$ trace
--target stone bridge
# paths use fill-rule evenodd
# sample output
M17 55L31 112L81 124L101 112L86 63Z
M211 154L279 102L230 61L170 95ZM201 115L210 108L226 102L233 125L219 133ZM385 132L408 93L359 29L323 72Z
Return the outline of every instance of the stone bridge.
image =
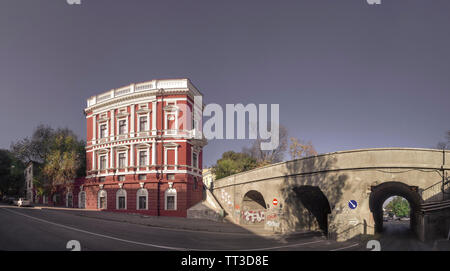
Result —
M223 178L214 182L213 194L225 210L229 219L238 224L256 224L268 230L282 232L291 232L301 230L322 230L331 238L341 241L363 234L374 234L382 230L383 218L382 206L386 199L396 195L401 196L409 201L411 208L411 227L417 234L420 239L424 239L425 223L424 215L420 210L423 203L442 199L446 194L442 192L443 175L447 176L450 166L450 151L427 149L384 148L380 149L367 149L336 152L279 163ZM348 203L352 200L357 202L355 209ZM449 221L445 218L444 224L448 227ZM449 190L448 184L443 188Z

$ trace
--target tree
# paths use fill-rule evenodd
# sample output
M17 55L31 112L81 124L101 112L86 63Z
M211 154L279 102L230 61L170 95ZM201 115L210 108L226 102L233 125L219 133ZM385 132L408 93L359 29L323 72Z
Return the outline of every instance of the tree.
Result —
M59 129L55 130L48 126L40 125L35 130L31 138L26 138L13 144L11 148L16 157L26 163L31 161L39 163L33 182L39 194L46 192L55 192L58 187L62 187L69 186L74 179L78 177L84 176L86 167L85 142L77 139L77 137L70 129Z
M245 153L238 153L231 151L229 151L222 154L222 158L217 161L216 165L213 166L213 172L218 180L219 179L235 174L253 169L259 166L256 159Z
M405 199L401 197L397 196L395 198L386 205L386 210L393 213L398 217L409 217L410 213L410 209L409 202Z
M311 142L311 141L306 142L293 137L290 138L291 143L289 147L289 151L292 160L297 159L303 157L305 157L317 155L317 152Z
M253 158L257 161L260 166L264 165L271 164L283 161L285 152L287 148L288 142L287 137L288 139L288 133L286 127L279 125L279 143L278 147L272 150L261 150L261 143L264 142L261 138L256 139L253 143L250 148L244 147L242 152L247 154Z
M59 185L64 187L70 185L73 180L77 177L77 172L83 163L82 158L79 153L79 143L73 135L58 132L55 137L49 152L46 157L42 170L42 174L46 179L51 180L52 193Z
M4 150L0 150L0 194L7 194L8 191L10 186L10 180L11 162L10 155L9 157L8 151Z
M12 153L7 150L0 150L0 195L16 195L23 194L24 188L24 175L23 173L24 169L24 165L19 160L14 157Z
M446 136L447 142L439 142L436 147L438 149L450 149L450 130L448 130Z
M11 150L17 158L25 164L31 161L43 163L47 155L50 150L51 145L56 132L54 129L49 126L43 125L39 125L35 130L30 138L25 138L16 142L11 145Z

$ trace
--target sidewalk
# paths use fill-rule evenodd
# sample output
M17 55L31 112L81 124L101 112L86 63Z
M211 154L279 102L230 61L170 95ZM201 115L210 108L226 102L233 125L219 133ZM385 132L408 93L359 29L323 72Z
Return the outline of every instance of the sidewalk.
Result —
M153 216L131 213L108 212L106 211L92 210L69 208L36 205L34 208L38 209L63 212L78 216L111 221L122 222L140 225L176 230L194 231L198 231L233 234L244 234L262 236L274 238L279 238L283 235L265 230L260 226L240 226L227 221L219 222L202 219L192 219L177 217Z

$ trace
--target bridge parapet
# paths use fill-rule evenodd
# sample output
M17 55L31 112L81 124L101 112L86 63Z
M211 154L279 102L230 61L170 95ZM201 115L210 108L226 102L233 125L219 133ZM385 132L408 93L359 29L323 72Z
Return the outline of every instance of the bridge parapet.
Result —
M437 201L441 201L445 200L450 199L450 181L446 180L448 181L444 181L444 183L440 181L422 190L421 193L422 199L426 202Z
M400 148L381 148L377 149L366 149L345 151L323 154L274 164L226 177L222 179L216 180L214 184L216 188L232 185L236 185L242 182L246 182L267 180L283 176L303 174L303 175L334 171L365 169L384 168L390 169L403 168L429 170L437 171L442 169L446 170L450 170L450 151L445 151L445 165L442 150L426 149Z

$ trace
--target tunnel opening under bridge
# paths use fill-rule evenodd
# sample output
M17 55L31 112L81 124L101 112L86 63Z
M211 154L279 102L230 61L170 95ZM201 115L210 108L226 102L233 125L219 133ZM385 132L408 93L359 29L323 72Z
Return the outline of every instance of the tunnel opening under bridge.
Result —
M326 234L328 233L328 216L331 212L331 208L329 202L327 198L320 188L315 186L301 186L293 188L296 197L301 203L308 213L308 218L313 218L318 225L319 229ZM305 219L305 216L301 216L299 220ZM308 220L309 227L311 230L311 224Z
M255 190L250 190L244 195L241 206L241 214L240 223L243 224L251 225L264 226L267 206L266 202L262 194Z
M388 199L397 197L402 198L407 201L410 209L409 216L409 228L405 231L411 231L416 234L418 234L417 230L418 216L420 209L420 205L422 201L421 197L416 186L410 186L400 182L387 182L371 188L371 192L369 200L369 206L373 216L375 224L375 232L380 233L388 231L387 235L393 232L399 234L407 234L407 233L399 231L400 226L395 224L400 224L396 221L401 221L401 218L397 220L397 217L392 218L387 215L388 209L387 207ZM385 228L386 224L389 228Z

